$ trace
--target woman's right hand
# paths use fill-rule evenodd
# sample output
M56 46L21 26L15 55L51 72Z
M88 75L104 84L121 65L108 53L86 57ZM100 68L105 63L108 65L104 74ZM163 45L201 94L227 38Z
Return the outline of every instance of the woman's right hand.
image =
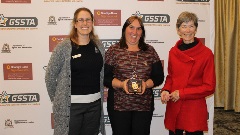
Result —
M127 94L132 94L134 93L129 93L128 88L128 84L127 84L129 80L130 79L127 79L123 81L122 84L122 88L126 93Z
M170 97L170 95L168 91L163 90L161 93L161 100L163 104L165 104L169 101Z

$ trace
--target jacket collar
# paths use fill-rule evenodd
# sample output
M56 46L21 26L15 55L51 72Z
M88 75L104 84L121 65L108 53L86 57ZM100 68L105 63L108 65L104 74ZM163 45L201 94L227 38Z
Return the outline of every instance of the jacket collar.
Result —
M194 39L198 41L198 44L195 46L187 50L183 51L179 50L178 47L180 45L183 43L183 40L181 39L178 41L177 42L173 48L173 54L175 54L181 61L186 62L187 62L195 60L192 58L197 55L203 51L206 47L201 42L198 38L196 38Z

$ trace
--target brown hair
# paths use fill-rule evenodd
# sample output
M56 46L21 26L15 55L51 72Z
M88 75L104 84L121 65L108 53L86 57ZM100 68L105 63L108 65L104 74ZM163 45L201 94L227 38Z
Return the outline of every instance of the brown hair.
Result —
M125 22L122 29L122 34L120 40L120 48L128 48L128 45L126 43L125 33L126 29L134 20L138 20L138 21L140 24L142 30L142 34L139 40L139 44L138 45L139 49L144 50L144 51L147 50L147 46L144 40L145 38L145 31L143 23L141 18L137 16L132 16L128 18Z
M69 36L69 38L76 42L78 38L77 29L75 28L75 24L76 24L78 17L77 19L78 14L82 11L87 11L91 16L92 21L94 21L94 17L92 13L88 8L82 7L80 8L78 8L74 13L74 14L72 22L72 26ZM93 40L96 45L97 43L97 46L100 42L97 35L94 34L94 28L92 28L92 30L89 34L89 35L90 40Z

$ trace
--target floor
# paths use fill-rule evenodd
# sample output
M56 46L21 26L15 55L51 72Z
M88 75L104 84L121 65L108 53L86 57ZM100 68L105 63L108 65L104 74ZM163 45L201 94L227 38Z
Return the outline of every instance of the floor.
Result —
M213 134L216 135L240 135L240 113L237 113L233 111L226 111L222 108L215 108L214 111L214 117Z

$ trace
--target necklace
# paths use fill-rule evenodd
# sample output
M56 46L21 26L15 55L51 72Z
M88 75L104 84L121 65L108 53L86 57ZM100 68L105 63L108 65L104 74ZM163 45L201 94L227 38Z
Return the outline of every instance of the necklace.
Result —
M137 72L136 68L137 70L138 58L138 53L137 51L137 55L136 59L137 57L135 66L131 63L133 63L131 58L130 57L129 52L127 49L128 55L130 62L131 65L133 70L132 74L132 78L130 79L134 79L137 78L136 70Z

